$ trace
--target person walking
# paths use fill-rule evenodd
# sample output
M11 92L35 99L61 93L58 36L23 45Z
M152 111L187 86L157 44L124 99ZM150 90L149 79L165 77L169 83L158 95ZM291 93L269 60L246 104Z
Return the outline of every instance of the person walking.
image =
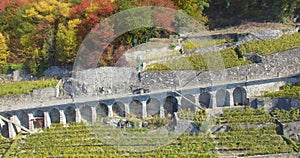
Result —
M143 65L142 61L140 57L138 57L138 73L137 76L140 83L141 81L141 70Z

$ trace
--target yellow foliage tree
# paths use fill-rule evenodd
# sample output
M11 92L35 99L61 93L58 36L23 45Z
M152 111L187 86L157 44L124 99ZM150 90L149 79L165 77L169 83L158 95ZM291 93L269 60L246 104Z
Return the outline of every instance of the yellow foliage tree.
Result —
M59 29L57 33L57 47L58 61L65 64L69 64L73 62L74 62L77 52L77 51L79 40L76 36L76 32L75 28L80 22L80 20L76 19L74 20L72 20L68 21L68 26L65 26L61 24L59 25Z
M0 33L0 65L4 65L7 64L7 58L9 54L7 44L6 46L6 42L5 38L1 32Z
M30 9L26 10L26 17L34 17L38 19L45 20L53 24L60 22L65 18L69 16L69 13L71 5L72 4L67 1L62 1L64 2L57 0L44 0L33 3L32 7Z
M50 28L48 38L48 43L47 50L50 67L52 65L57 65L59 60L59 56L62 56L62 53L69 53L74 51L74 48L77 43L75 43L75 36L76 32L74 28L80 23L80 19L74 19L70 20L70 12L72 5L70 1L68 0L63 1L59 0L41 0L32 4L32 7L26 10L24 16L30 18L39 20L47 24ZM67 46L62 46L62 44L67 44ZM62 37L66 35L68 37ZM62 43L57 44L61 41Z

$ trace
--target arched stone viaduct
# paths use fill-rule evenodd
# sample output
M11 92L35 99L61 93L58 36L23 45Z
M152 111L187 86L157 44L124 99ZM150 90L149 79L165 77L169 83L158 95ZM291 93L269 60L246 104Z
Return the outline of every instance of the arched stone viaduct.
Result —
M10 122L4 121L0 119L0 124L2 135L9 137L15 137L17 133L21 131L21 129L14 125L13 122L27 128L31 131L37 128L46 127L50 127L52 123L59 123L64 124L72 122L94 122L105 117L128 117L131 115L140 118L145 118L150 115L155 116L164 117L168 114L172 114L181 109L191 109L193 112L197 106L207 109L219 110L223 108L230 108L237 104L242 105L249 104L249 98L259 94L261 91L265 91L277 89L286 83L295 83L300 81L300 77L298 76L245 82L203 88L202 87L173 91L139 94L141 95L129 95L121 97L114 97L103 99L97 99L88 101L78 102L76 101L63 104L31 108L27 108L11 111L0 112L2 116L10 120Z
M202 89L182 91L182 96L174 92L168 92L153 94L136 95L128 97L111 99L81 103L73 103L47 107L28 109L5 112L1 114L12 121L16 122L30 130L34 130L35 128L50 127L51 123L59 123L64 124L72 122L95 122L104 117L128 117L131 115L142 119L150 115L155 116L164 117L168 114L172 114L180 109L188 109L195 111L197 105L203 108L208 109L223 107L228 107L234 104L248 104L247 91L242 87L238 87L233 89L220 89L216 91L210 91L210 89ZM5 131L5 127L12 128L8 123L1 121L1 126ZM13 133L13 129L9 129L9 133ZM192 105L191 101L196 103ZM12 134L11 138L16 134Z

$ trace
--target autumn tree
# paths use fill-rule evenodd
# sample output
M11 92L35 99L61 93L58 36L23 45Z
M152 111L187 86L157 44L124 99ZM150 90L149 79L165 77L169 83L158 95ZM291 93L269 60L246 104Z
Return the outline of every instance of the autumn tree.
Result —
M26 55L25 60L25 66L29 71L32 75L38 75L42 74L43 71L48 68L49 64L48 65L49 57L48 59L49 56L47 52L48 48L48 46L46 42L45 43L45 39L47 39L47 35L43 32L41 28L43 28L42 26L38 26L34 32L23 35L20 39L20 43L24 49Z
M74 5L70 11L70 14L72 18L77 18L81 20L81 22L78 26L78 34L83 40L85 37L91 30L93 28L102 20L107 17L113 14L116 8L116 6L114 2L110 0L92 0L94 1L88 0L82 0L80 4L78 4Z
M28 7L26 6L29 4L28 1L16 0L10 0L0 14L0 32L3 32L4 35L9 38L9 41L7 41L7 45L10 52L11 52L8 58L8 63L23 63L25 62L26 54L24 49L20 43L20 38L24 35L33 32L36 26L36 23L28 20L29 19L24 18L23 15L25 11Z
M7 47L5 38L1 32L0 33L0 65L3 65L7 64L7 58L9 54Z
M31 8L27 10L25 16L31 18L38 20L46 25L48 25L49 30L48 35L48 39L47 52L49 55L49 64L52 65L57 65L57 36L59 28L59 25L64 23L66 22L68 17L69 17L70 7L71 9L71 3L67 1L51 0L42 0L37 2L33 3Z
M74 19L76 20L69 20L67 26L66 26L62 24L59 25L59 29L57 33L57 51L58 61L64 65L68 65L73 63L75 59L79 45L80 41L80 39L76 36L77 32L76 28L79 23L82 22L78 19Z
M6 6L9 1L10 0L3 0L1 1L0 2L0 12L4 10Z
M8 52L5 38L1 32L0 33L0 73L4 73L6 71L7 59L7 58L9 54L9 52Z
M119 7L119 10L127 9L136 7L151 6L157 6L157 8L152 9L146 9L130 10L130 16L124 16L123 20L121 25L127 25L128 28L135 28L135 24L144 24L150 26L157 26L159 27L142 28L138 28L130 31L126 33L122 36L122 40L124 40L127 44L131 46L135 46L139 44L147 42L150 38L157 37L168 37L173 30L172 25L175 19L174 17L175 13L173 15L168 12L172 9L176 12L177 7L175 5L172 0L142 0L130 1L130 3L126 1L120 0L116 1ZM163 7L170 8L166 10L158 7ZM166 31L169 30L170 32Z

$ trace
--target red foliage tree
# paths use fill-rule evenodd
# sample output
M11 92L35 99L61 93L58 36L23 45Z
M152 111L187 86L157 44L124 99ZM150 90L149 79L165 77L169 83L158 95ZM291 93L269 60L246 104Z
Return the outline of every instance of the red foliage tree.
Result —
M107 17L112 14L115 10L116 9L116 5L110 0L92 0L94 1L88 0L82 0L82 2L78 5L74 5L71 11L71 16L74 17L79 18L83 21L82 22L78 27L79 36L83 37L82 38L82 39L87 35L89 31L97 25L101 20L102 19Z
M9 1L10 0L2 0L0 3L0 12L4 10L6 6Z
M25 5L31 4L29 3L31 2L24 0L3 0L1 1L0 2L0 12L7 8L10 8L10 11L12 11L18 7Z

